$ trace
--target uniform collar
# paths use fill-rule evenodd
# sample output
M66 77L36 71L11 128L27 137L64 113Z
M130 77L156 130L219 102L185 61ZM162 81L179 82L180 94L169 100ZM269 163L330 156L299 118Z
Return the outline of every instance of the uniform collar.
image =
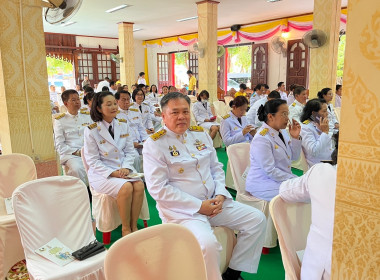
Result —
M263 128L267 128L268 129L268 133L272 136L279 135L279 131L275 130L275 129L268 125L264 122L263 122L262 126Z
M78 117L79 113L79 110L77 114L78 115L74 115L70 114L67 110L66 115L67 115L72 118Z
M163 129L165 129L167 131L167 135L172 136L178 139L181 139L183 136L183 138L187 136L188 132L186 130L186 132L182 134L178 134L170 130L168 127L164 126Z
M123 113L127 114L128 112L128 110L125 110L119 107L119 111L122 113Z
M110 123L106 122L108 121L102 120L103 125L106 127L107 131L108 130L110 125L112 125L114 129L114 124L113 124L115 119Z
M295 98L294 102L298 105L302 107L306 106L305 105L301 103L297 100Z

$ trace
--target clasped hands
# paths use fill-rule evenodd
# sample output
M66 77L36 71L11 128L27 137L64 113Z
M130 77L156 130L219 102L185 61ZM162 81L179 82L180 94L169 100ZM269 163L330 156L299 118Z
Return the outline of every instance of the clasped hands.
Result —
M215 198L210 199L202 201L202 203L201 207L198 212L199 213L210 217L210 218L214 217L218 214L222 212L222 209L223 203L225 200L225 196L221 195L216 195Z
M129 176L130 170L125 168L121 168L118 170L114 171L109 175L112 177L120 178L125 179L127 179L128 174Z

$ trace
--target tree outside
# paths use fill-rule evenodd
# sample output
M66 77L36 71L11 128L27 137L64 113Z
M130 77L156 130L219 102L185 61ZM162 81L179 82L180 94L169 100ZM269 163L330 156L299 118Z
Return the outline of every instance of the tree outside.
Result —
M51 57L46 57L47 66L48 78L49 85L52 84L56 85L56 89L59 93L60 91L60 87L63 86L67 88L65 89L71 88L75 88L75 81L73 64L67 61L62 60Z
M189 64L188 63L189 57L188 52L179 52L175 53L175 70L174 68L175 74L175 84L176 88L180 89L184 87L186 85L188 85L188 81L189 79L187 73L186 73L189 68Z
M251 85L251 75L252 53L252 45L243 45L245 46L229 47L228 49L227 72L228 81L227 82L227 91L232 87L236 89L236 83L238 84L242 83L246 83L249 88Z
M346 35L344 35L340 37L340 40L338 48L338 52L337 69L337 82L338 84L342 84L343 75L344 65L345 46L346 44Z

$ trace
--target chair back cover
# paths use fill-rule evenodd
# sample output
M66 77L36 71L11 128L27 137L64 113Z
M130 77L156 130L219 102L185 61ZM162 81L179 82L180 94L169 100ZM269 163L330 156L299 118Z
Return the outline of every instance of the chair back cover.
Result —
M293 280L300 279L301 264L297 255L297 251L305 250L306 246L307 236L309 232L311 221L311 205L304 203L291 203L285 202L279 195L271 200L269 208L277 233L284 267L286 275L286 279Z
M105 271L106 279L111 280L117 280L132 279L137 280L156 279L175 280L173 279L190 280L206 280L206 270L202 252L199 243L191 232L183 226L175 224L161 224L132 233L115 242L106 255L105 264Z
M95 239L92 228L91 219L90 206L86 187L80 179L69 176L55 176L36 180L22 184L13 192L13 203L17 225L19 230L27 262L30 259L37 261L40 257L33 251L46 244L54 238L58 239L69 248L74 251L82 247Z
M223 101L217 100L218 101L214 101L213 103L217 117L222 117L226 115L227 113L228 115L228 109L227 111L226 105Z
M235 187L238 194L245 193L245 181L242 176L245 171L250 165L250 159L249 155L250 151L250 143L236 143L238 144L233 144L227 147L227 153L230 165L232 175Z
M29 156L22 154L10 154L0 156L0 216L7 214L5 209L4 198L11 197L14 190L20 185L26 182L37 179L37 175L35 165L33 161Z

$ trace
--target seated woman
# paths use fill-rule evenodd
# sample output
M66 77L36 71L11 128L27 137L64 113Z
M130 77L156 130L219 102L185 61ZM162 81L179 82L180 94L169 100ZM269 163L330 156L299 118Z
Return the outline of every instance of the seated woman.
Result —
M219 124L215 122L216 118L213 115L211 111L211 107L209 101L208 103L209 95L208 91L204 90L203 89L197 97L198 102L194 103L193 107L192 108L194 116L198 125L203 127L209 130L210 136L213 140L217 134L219 130Z
M289 179L296 177L291 170L291 161L299 158L301 150L301 140L300 136L301 126L297 121L293 120L291 125L289 125L289 133L285 130L289 121L288 116L289 112L287 102L282 99L272 99L258 109L258 116L259 120L264 122L252 141L250 148L250 161L251 165L246 180L246 191L258 198L264 200L269 201L274 197L279 194L279 188L281 183Z
M333 93L331 88L324 88L319 92L318 93L318 98L323 99L326 101L327 105L327 110L329 121L329 128L330 134L335 133L339 130L339 123L336 117L333 104L331 102L333 98Z
M88 86L85 91L85 97L84 95L83 100L84 106L81 107L81 111L90 111L91 109L92 101L95 94L96 93L92 90L88 90L87 92Z
M131 111L135 111L140 112L143 125L145 127L146 131L148 134L152 134L154 132L154 128L151 115L151 108L149 104L144 102L145 98L145 94L141 88L138 88L133 91L132 96L134 103L132 103L129 109Z
M230 102L230 107L232 107L232 110L229 114L225 115L221 121L221 127L220 129L222 138L225 145L228 146L233 144L246 142L250 142L255 134L256 131L253 126L248 124L245 114L248 107L249 102L245 96L239 96Z
M309 167L324 160L331 160L332 146L332 134L329 133L329 122L327 110L327 105L325 99L312 99L307 102L303 110L301 117L302 127L301 131L302 141L302 148Z
M135 154L130 130L128 124L123 121L119 121L115 118L118 110L118 106L112 92L100 92L95 95L92 105L91 118L95 123L88 126L84 133L84 154L89 167L88 174L89 182L96 192L109 195L116 199L122 224L122 236L126 235L137 230L137 222L142 205L144 194L144 183L139 179L128 178L128 175L135 172L133 166Z
M334 220L336 180L336 169L338 150L338 136L335 137L336 142L335 150L332 155L332 163L320 163L315 165L311 168L302 176L286 181L281 184L279 193L283 200L290 202L302 202L306 203L311 202L311 207L312 211L310 231L307 237L307 244L302 262L301 273L301 279L330 279Z

